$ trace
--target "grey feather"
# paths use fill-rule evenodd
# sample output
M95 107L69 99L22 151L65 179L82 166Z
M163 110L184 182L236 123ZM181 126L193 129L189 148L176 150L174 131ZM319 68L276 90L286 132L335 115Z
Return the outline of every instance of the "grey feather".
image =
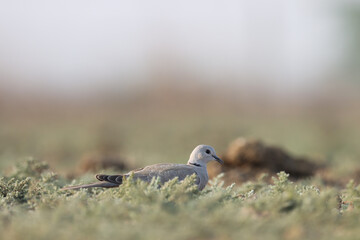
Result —
M127 174L126 173L125 177L129 177L132 172L133 174L134 179L139 179L143 181L150 182L155 176L155 178L159 176L161 183L164 183L175 178L176 177L178 177L179 181L185 180L184 179L188 176L192 176L190 175L196 174L197 177L196 184L199 184L200 179L193 167L188 165L182 164L154 164L156 165L151 165L144 168L139 171L134 171Z
M98 183L88 184L83 185L73 186L63 188L60 190L75 190L85 188L95 188L93 187L109 188L118 187L119 185L120 184L116 184L107 182L102 182Z

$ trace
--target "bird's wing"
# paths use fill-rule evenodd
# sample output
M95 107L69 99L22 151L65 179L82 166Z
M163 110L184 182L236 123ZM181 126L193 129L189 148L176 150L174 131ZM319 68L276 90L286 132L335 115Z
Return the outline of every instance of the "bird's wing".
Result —
M188 176L192 176L190 175L196 174L197 178L195 183L199 185L200 179L193 167L191 166L186 165L182 164L154 164L156 165L151 165L144 168L139 171L134 171L133 170L133 175L135 179L139 179L143 181L149 182L155 177L159 177L161 182L164 183L176 177L178 177L179 181L183 180ZM125 176L129 176L132 172L129 172L131 173L125 175Z
M188 165L180 164L155 164L142 168L136 169L124 175L110 175L100 174L96 175L97 179L103 183L96 183L84 185L68 187L63 189L64 190L76 189L98 187L102 187L109 188L116 187L122 184L124 176L126 178L133 174L134 179L139 179L143 181L149 182L155 177L159 177L161 182L164 183L178 176L179 181L184 180L188 176L195 174L197 178L196 183L198 186L200 183L200 179L193 167Z

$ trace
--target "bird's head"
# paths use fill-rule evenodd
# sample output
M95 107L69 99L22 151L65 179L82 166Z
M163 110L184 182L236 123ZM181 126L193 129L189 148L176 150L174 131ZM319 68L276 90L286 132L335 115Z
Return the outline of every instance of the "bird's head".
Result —
M192 152L189 159L188 164L191 165L202 167L206 166L207 163L214 160L220 163L221 164L223 164L223 161L217 156L215 151L213 147L206 145L200 145L196 147Z

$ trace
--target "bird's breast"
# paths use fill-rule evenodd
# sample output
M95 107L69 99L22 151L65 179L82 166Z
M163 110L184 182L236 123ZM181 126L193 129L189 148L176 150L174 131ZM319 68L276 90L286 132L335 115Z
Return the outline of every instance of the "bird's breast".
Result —
M209 177L208 176L207 169L205 168L199 168L194 170L196 171L196 172L198 176L200 181L199 182L199 190L201 190L205 187L208 182Z

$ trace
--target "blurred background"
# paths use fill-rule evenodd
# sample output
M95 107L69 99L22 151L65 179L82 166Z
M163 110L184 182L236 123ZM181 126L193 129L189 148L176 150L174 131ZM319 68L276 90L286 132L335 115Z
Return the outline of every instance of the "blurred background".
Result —
M160 0L146 1L98 1L80 0L48 1L42 0L26 1L0 1L0 168L5 169L14 163L30 156L49 162L52 167L64 172L75 169L84 160L98 158L121 159L131 167L160 162L186 162L192 149L200 143L211 144L221 155L232 140L238 137L261 139L267 143L281 146L294 154L308 156L317 161L327 164L339 177L346 176L358 166L360 158L360 0L289 0L171 1Z

